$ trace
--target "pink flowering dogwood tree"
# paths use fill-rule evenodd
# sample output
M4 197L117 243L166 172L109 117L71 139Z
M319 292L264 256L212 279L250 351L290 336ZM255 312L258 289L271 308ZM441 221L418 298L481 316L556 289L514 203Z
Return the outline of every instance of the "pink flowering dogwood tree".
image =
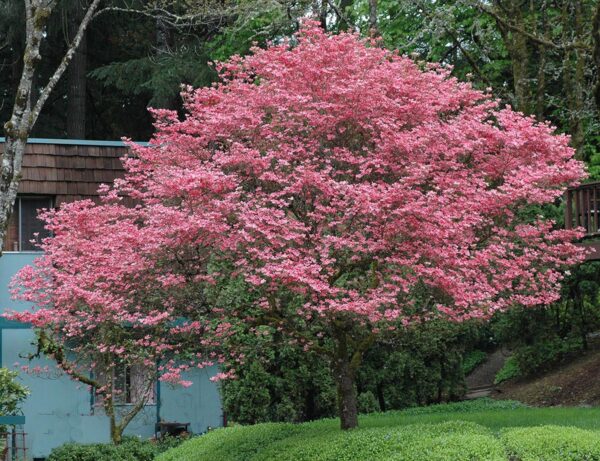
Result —
M337 385L341 428L346 429L358 426L354 379L364 353L376 338L417 322L442 317L457 321L485 317L515 305L536 306L557 300L564 267L582 260L582 250L570 243L579 233L557 229L543 215L531 220L529 207L555 202L567 186L575 184L584 176L583 165L575 160L566 136L554 134L552 127L498 105L490 96L454 79L440 66L419 64L351 34L329 35L308 22L293 39L218 66L223 80L214 87L183 91L186 117L167 110L155 111L157 132L149 147L132 146L135 155L125 161L127 171L102 206L70 205L51 216L65 227L64 239L84 231L77 222L77 213L86 215L88 253L74 244L61 243L60 234L46 242L47 256L21 274L18 283L28 294L35 293L37 308L25 318L41 328L57 325L54 312L67 309L63 322L81 314L78 306L98 306L91 316L114 316L111 322L120 321L126 311L134 324L147 316L163 328L165 343L177 349L180 335L196 337L198 347L221 347L231 363L243 360L243 344L236 343L235 329L244 327L261 335L275 330L292 341L324 354L330 361ZM223 302L217 291L232 280L244 284L244 304ZM62 285L86 292L79 305L56 292L57 277ZM140 204L134 211L112 202L127 193ZM175 316L187 319L178 334L169 337ZM168 361L169 375L178 376L177 366L185 361ZM150 351L163 345L152 335Z

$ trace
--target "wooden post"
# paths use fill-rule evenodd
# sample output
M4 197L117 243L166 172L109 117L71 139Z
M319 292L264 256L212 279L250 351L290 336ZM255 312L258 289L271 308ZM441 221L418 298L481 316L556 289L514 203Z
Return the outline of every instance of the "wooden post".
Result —
M573 226L572 205L573 195L571 190L567 190L566 195L565 218L565 228L570 230Z
M594 185L594 232L598 232L598 187Z
M587 233L589 234L593 233L593 228L591 212L591 189L585 189L587 213L587 220L586 225Z
M574 192L575 204L575 214L576 212L575 221L575 225L577 226L581 226L581 190L575 190Z

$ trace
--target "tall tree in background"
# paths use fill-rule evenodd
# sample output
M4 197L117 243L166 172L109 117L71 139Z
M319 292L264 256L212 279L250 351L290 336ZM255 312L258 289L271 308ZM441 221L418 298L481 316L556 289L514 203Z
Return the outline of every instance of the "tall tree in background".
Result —
M73 139L86 139L86 100L87 78L86 74L87 66L87 34L84 34L78 47L75 52L68 70L67 121L67 137ZM67 11L68 35L68 40L76 34L80 23L82 22L86 9L85 5L79 0L75 0Z

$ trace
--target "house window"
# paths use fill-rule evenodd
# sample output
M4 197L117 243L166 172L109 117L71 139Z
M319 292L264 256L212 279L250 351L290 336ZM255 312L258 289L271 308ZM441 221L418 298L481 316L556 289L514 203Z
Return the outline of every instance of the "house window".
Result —
M134 404L139 402L142 398L146 397L146 404L151 405L155 403L155 382L154 384L155 371L141 365L121 365L115 371L115 377L114 386L117 393L116 403L121 404Z
M18 196L15 202L14 208L8 223L7 232L5 240L4 251L41 251L38 245L44 237L49 236L49 232L44 228L44 224L38 217L38 210L43 209L48 209L53 207L53 197L31 196Z
M156 370L140 365L127 365L123 364L115 367L113 373L113 380L114 400L115 404L120 405L137 404L143 397L146 400L145 405L151 405L155 404L156 396L155 384ZM106 383L106 372L100 372L97 376L97 380L102 383ZM96 404L101 404L102 400L101 396L96 396Z

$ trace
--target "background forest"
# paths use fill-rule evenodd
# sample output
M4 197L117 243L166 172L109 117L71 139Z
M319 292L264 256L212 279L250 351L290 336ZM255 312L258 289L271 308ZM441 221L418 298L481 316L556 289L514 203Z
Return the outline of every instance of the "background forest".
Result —
M588 164L591 181L600 179L600 2L587 0L194 0L168 2L168 10L146 9L147 5L161 2L113 0L113 7L93 20L65 75L53 91L32 132L31 137L93 139L150 139L153 122L147 108L180 108L179 85L205 86L217 79L212 62L247 52L254 43L260 46L292 35L303 17L316 17L327 31L354 31L374 38L387 48L396 49L420 62L437 62L453 68L453 75L481 89L489 88L500 101L542 121L548 121L570 136L578 157ZM535 374L591 346L589 336L600 328L600 312L598 308L599 266L587 262L571 274L561 302L549 307L502 314L489 325L436 323L413 328L391 343L378 343L370 353L358 382L361 411L385 410L454 399L465 393L464 377L489 351L502 346L514 352L503 373L506 378ZM301 421L335 414L335 390L326 364L293 346L256 340L256 357L249 357L240 379L223 385L224 404L231 418L242 423L275 420ZM0 1L0 121L9 120L24 60L23 1L5 0ZM88 2L77 0L62 0L49 20L41 52L44 57L33 80L47 81L74 35ZM530 210L563 219L560 202L551 208Z

